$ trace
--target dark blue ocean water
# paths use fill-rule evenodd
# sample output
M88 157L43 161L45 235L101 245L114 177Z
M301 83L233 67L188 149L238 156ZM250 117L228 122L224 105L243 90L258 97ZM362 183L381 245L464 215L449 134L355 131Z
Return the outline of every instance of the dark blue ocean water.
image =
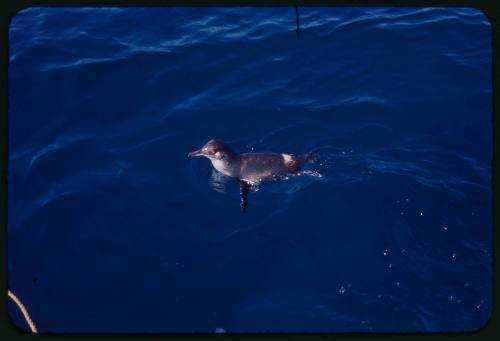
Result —
M26 306L40 332L213 332L220 327L228 332L469 331L482 327L490 317L492 301L492 234L491 183L492 131L491 26L483 13L473 9L414 8L300 8L300 40L296 39L295 8L26 9L14 16L9 32L8 286ZM319 161L307 169L323 171L323 178L303 176L261 185L250 194L247 214L240 212L238 184L213 171L209 160L186 156L213 137L225 139L236 151L315 152ZM9 312L16 326L28 328L15 304L9 302Z

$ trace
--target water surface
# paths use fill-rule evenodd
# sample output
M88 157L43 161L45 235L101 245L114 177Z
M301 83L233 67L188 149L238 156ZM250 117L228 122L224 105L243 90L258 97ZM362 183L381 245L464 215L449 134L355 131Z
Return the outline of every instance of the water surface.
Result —
M300 40L296 39L295 8L32 8L21 11L12 20L9 32L8 286L26 305L40 332L214 332L219 327L229 332L470 331L482 327L490 317L492 298L492 248L491 171L492 147L491 26L484 14L476 9L410 8L300 8ZM240 213L238 184L214 172L207 159L188 159L186 155L214 137L225 139L236 151L273 151L299 154L314 151L319 161L308 168L323 171L323 178L301 176L277 183L262 184L250 195L247 214ZM9 313L17 327L28 330L17 307L9 301Z

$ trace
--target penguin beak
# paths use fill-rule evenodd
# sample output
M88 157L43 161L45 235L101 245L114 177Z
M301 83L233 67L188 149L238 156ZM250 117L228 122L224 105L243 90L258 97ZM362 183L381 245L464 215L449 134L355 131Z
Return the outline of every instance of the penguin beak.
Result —
M188 155L188 157L198 156L202 156L204 155L201 150L197 150L197 151L190 152Z

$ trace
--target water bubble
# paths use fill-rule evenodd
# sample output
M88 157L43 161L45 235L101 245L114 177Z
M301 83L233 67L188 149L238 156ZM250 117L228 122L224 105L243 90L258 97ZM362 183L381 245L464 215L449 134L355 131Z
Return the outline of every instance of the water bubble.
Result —
M389 254L389 250L385 249L383 252L383 256L387 256Z
M365 325L368 329L369 330L373 330L373 326L372 328L371 324L369 320L364 320L360 322L362 323L361 324Z
M400 282L398 281L394 283L396 287L400 287Z
M423 212L420 212L420 216L423 216Z
M448 299L450 302L454 302L455 301L455 297L452 295L451 294L448 298Z
M372 328L371 323L369 320L364 320L360 322L362 323L360 324L366 325L366 326L369 330L373 330L373 326Z
M341 286L339 289L339 293L343 294L343 292L344 294L346 290L344 286Z
M388 267L390 269L392 269L393 265L391 264L389 264Z
M464 283L464 287L471 287L471 283L468 281Z
M344 151L342 151L341 154L346 155L346 152Z
M403 210L401 213L400 211L400 215L404 215L404 214Z
M457 257L456 253L452 253L451 257L453 258L451 259L456 259L456 255Z
M401 248L401 253L404 254L408 253L407 252L407 251L404 247L402 250Z
M442 230L446 230L444 231L448 230L448 227L446 226L441 227L444 229Z
M479 304L475 304L474 306L476 310L480 310L481 306L481 304L477 303Z

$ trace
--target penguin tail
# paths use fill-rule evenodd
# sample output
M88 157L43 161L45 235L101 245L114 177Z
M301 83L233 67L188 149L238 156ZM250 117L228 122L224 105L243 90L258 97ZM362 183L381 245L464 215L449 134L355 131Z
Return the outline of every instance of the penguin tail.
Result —
M317 156L314 154L311 153L307 155L306 160L308 162L313 163L317 161Z

